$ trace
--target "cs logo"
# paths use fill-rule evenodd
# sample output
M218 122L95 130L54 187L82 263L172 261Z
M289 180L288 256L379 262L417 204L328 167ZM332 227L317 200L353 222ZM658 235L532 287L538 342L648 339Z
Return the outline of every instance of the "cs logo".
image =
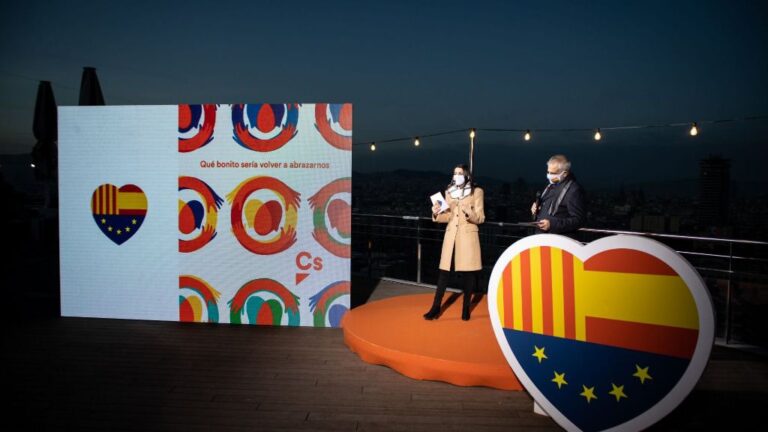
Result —
M295 284L297 285L300 283L310 275L309 271L321 271L323 268L323 262L322 257L317 256L313 257L310 252L304 251L300 251L296 256L295 260L297 268L303 271L295 274Z
M296 242L297 213L299 208L300 194L279 180L271 177L260 176L248 179L239 184L227 197L231 207L231 222L233 234L244 248L256 254L263 255L275 254L286 250Z

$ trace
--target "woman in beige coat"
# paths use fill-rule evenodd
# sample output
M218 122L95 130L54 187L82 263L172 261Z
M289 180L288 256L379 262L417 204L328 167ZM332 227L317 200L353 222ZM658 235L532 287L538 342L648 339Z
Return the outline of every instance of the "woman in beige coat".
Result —
M484 223L484 194L482 189L473 184L467 165L459 165L454 168L453 179L445 193L446 202L449 206L448 210L441 213L439 203L432 208L432 218L435 222L447 224L443 243L436 291L432 307L423 317L428 320L439 318L441 309L441 302L450 278L452 267L463 274L464 284L462 319L467 321L470 317L470 302L472 293L476 288L479 272L482 268L478 225Z

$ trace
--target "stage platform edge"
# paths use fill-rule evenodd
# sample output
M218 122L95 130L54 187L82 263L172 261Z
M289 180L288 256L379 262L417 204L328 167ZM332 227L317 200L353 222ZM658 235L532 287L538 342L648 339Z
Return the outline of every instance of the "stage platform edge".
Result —
M447 293L443 301L443 312L439 320L427 321L422 316L431 306L433 294L424 294L397 296L369 303L348 311L343 320L344 340L348 347L367 363L385 365L408 377L421 380L441 381L461 386L482 386L506 390L523 390L521 385L503 355L495 338L489 318L486 298L475 304L470 321L461 321L461 297Z

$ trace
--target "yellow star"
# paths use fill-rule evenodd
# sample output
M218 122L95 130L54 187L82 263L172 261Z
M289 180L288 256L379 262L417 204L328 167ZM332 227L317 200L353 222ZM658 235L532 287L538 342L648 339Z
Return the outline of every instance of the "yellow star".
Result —
M130 227L125 227L125 231L128 232L130 232Z
M108 228L108 232L109 230L111 232L113 229L110 225Z
M612 383L611 386L612 384L613 389L608 393L616 397L617 403L622 397L627 399L627 395L626 395L623 390L624 388L623 384L622 386L616 386L616 385Z
M119 235L120 235L122 231L119 229L117 231L118 236Z
M543 359L549 358L544 354L545 347L540 348L536 346L534 346L535 350L535 352L531 355L537 358L539 363L541 363Z
M566 385L568 384L565 380L564 375L565 377L565 373L558 374L555 370L554 373L555 377L550 381L557 383L558 389L560 389L562 385Z
M649 380L653 378L648 374L648 371L649 367L642 368L638 365L636 365L636 369L637 369L636 373L633 374L633 376L639 378L641 382L642 385L647 378Z
M585 397L586 398L588 403L590 403L592 398L593 399L597 399L597 398L594 394L594 386L589 388L588 388L584 385L582 385L583 389L583 391L580 395Z
M107 223L106 222L106 221L103 217L101 220L102 225L103 224Z
M136 219L132 219L132 223L134 226L137 222L137 220Z

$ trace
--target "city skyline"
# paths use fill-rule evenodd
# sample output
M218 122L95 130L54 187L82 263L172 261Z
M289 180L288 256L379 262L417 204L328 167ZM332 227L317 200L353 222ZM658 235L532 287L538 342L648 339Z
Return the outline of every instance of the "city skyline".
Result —
M185 3L183 9L172 3L103 5L77 1L64 4L3 3L0 18L0 52L5 60L0 72L1 111L0 154L29 153L35 142L30 128L38 80L51 80L58 105L76 105L82 66L96 66L107 104L150 104L320 101L351 102L355 107L354 141L360 143L462 128L521 128L534 130L533 140L524 143L521 133L478 133L475 163L479 174L498 177L543 177L543 162L553 153L566 153L574 162L575 171L587 182L600 185L618 179L646 181L652 178L671 180L695 177L697 160L712 154L731 159L733 180L763 182L764 176L753 162L767 157L768 120L701 125L699 137L689 137L686 127L603 132L603 140L595 143L590 132L538 133L545 128L589 128L727 119L768 114L768 33L766 5L747 2L618 3L574 4L569 2L511 5L504 2L467 2L360 4L345 1L322 4L298 2L287 8L274 4L233 3L227 7L203 1ZM401 168L443 171L467 159L468 136L453 135L424 139L416 151L409 142L380 144L374 154L364 145L354 147L353 167L361 173Z

